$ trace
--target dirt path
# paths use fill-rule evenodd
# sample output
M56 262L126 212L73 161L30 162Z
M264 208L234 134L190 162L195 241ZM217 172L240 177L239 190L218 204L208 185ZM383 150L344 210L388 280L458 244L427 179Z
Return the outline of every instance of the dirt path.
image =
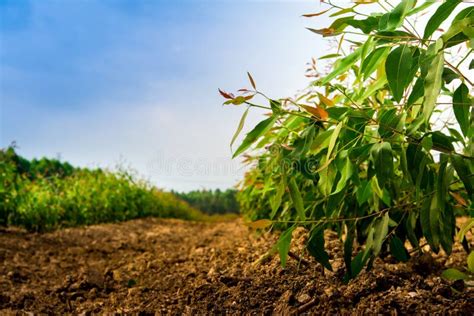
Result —
M192 223L175 220L143 219L123 223L68 229L46 234L29 234L19 230L9 229L0 232L0 314L28 311L48 313L83 312L101 313L108 312L139 312L180 314L237 313L256 313L261 314L297 312L326 313L376 312L389 313L420 313L447 312L457 314L468 314L474 311L474 291L462 288L462 284L449 284L436 276L444 266L460 266L466 256L458 246L448 261L443 257L430 260L426 257L405 265L391 262L389 256L385 261L377 260L376 268L345 286L338 279L343 269L340 246L335 237L329 234L327 238L336 273L324 272L309 257L306 265L291 258L286 269L281 270L277 257L259 266L251 266L274 242L275 236L253 234L239 221L220 223ZM304 238L301 232L295 232L294 237L296 247L292 250L297 254Z

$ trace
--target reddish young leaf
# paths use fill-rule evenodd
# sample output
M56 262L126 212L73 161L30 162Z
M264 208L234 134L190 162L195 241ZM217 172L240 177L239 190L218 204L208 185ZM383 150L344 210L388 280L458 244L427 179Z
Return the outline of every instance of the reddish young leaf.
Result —
M315 116L320 119L325 120L328 118L328 114L324 109L307 105L301 105L304 109Z
M256 90L256 85L254 80L249 72L247 72L247 74L249 78L251 84L254 89Z
M253 157L247 154L243 154L242 156L244 159L242 161L243 164L248 164L252 162L253 161ZM247 178L245 179L247 179L246 183L248 186L248 181L251 179Z
M292 150L296 149L295 148L285 144L281 144L282 147L286 149L291 151Z
M336 78L338 79L336 80L343 81L347 78L347 73L346 73L344 74L343 74Z
M263 189L264 187L264 183L260 181L254 183L254 187L257 189Z
M318 93L319 98L321 102L322 103L327 107L329 107L334 106L334 102L330 99L320 93Z
M308 14L304 14L301 16L309 18L318 16L322 15L332 9L330 7L329 9L316 13Z
M220 89L218 89L219 92L224 98L229 99L234 99L234 97L232 93L228 93L223 91Z
M320 29L306 28L309 30L317 34L322 35L326 37L326 36L330 36L335 35L335 30L331 28L324 28Z
M455 192L449 192L452 197L461 205L465 207L469 206L468 205L468 204L464 198L457 193Z

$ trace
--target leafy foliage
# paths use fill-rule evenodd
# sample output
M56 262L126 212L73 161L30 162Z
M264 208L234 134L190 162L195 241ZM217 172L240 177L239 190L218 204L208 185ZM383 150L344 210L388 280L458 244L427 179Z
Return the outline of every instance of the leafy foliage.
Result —
M393 6L381 0L370 7L381 7L385 12L358 12L358 7L368 3L360 1L347 7L332 6L321 12L304 16L315 17L331 12L335 20L329 27L309 30L325 37L337 37L338 51L322 57L321 62L332 60L331 69L325 74L318 71L316 59L311 63L307 76L315 79L305 91L294 98L271 99L256 89L255 80L251 79L252 89L240 89L241 96L221 91L229 104L269 110L268 117L247 134L233 156L245 155L245 162L251 166L240 186L239 198L242 211L249 219L267 225L270 219L275 228L285 229L277 245L284 266L294 226L307 227L309 234L307 249L324 267L331 269L329 257L324 249L324 229L335 229L343 239L346 268L345 280L355 277L365 267L370 268L376 256L390 252L399 261L409 261L408 247L420 251L420 239L426 239L432 251L437 252L441 249L450 254L456 230L454 214L474 214L474 112L472 90L473 84L466 73L473 46L474 7L466 7L449 21L460 1L445 1L429 18L422 37L410 19L417 15L425 15L434 1L419 5L413 0L404 0ZM247 113L246 109L236 134L242 130ZM463 229L463 238L472 225ZM448 25L444 31L440 25Z
M467 282L472 281L474 280L474 251L473 251L468 255L467 260L467 266L465 270L467 271L463 272L455 268L450 268L443 271L442 276L446 279L453 281L461 280L467 283Z
M54 160L43 159L29 161L16 154L13 148L9 148L0 151L0 225L11 225L22 226L31 231L43 231L61 227L119 221L146 216L171 217L190 219L200 219L204 216L197 210L171 193L161 191L142 181L135 180L130 173L124 172L113 173L99 169L94 170L74 168L69 164Z

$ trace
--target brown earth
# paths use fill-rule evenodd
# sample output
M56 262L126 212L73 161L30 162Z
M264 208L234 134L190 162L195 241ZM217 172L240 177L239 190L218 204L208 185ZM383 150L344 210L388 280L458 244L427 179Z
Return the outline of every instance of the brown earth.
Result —
M441 255L434 258L424 255L406 264L395 263L389 256L383 260L377 259L371 272L362 272L360 277L345 285L339 280L343 270L341 245L334 234L329 233L326 239L335 272L323 271L320 265L306 256L290 258L286 269L281 269L277 256L258 265L252 264L268 250L277 238L271 234L257 234L251 231L238 220L218 223L194 223L177 220L141 219L118 224L109 224L63 230L44 234L31 234L18 229L7 229L0 232L0 315L27 312L62 314L67 313L106 313L211 314L272 314L304 313L319 314L379 313L388 314L430 314L435 313L474 314L474 290L463 286L463 282L449 283L438 276L445 267L463 267L466 255L458 244L449 259ZM302 229L294 233L293 253L299 254L305 238Z

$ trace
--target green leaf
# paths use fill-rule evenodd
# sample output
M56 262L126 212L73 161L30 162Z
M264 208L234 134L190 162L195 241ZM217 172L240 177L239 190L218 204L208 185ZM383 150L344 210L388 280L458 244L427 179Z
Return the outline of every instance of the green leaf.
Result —
M447 84L451 83L454 80L459 78L459 75L455 72L449 68L447 68L445 67L443 71L442 78L443 76L443 81Z
M351 278L355 278L362 270L362 269L367 262L369 258L367 257L365 252L363 251L361 251L355 256L351 263L351 269L352 275L351 273Z
M292 237L292 233L296 226L292 226L284 232L282 234L279 239L277 243L277 246L280 258L281 265L284 269L286 266L288 253L289 251Z
M425 134L422 139L420 143L423 148L426 152L429 152L433 147L433 142L432 135L430 134Z
M439 166L439 170L437 180L436 194L438 205L443 206L446 201L446 197L448 189L448 184L446 179L447 175L446 174L447 160L444 158L442 162L441 162ZM444 207L441 208L444 209Z
M412 181L415 185L417 183L421 184L423 178L426 178L427 169L426 164L430 162L430 157L423 151L423 147L420 145L411 144L409 144L406 152L408 167ZM419 190L419 186L415 187Z
M434 56L429 65L427 74L424 81L424 90L423 113L424 122L428 122L435 107L437 100L442 84L442 77L444 62L444 51L438 51L439 45L439 41L437 41L437 44L432 44L429 49L429 54L433 54Z
M458 155L451 155L451 161L456 171L456 172L463 183L466 190L470 196L474 196L474 177L470 176L471 174L470 170L464 158Z
M407 101L406 108L410 107L412 105L424 95L424 81L423 77L419 77L416 81L414 87L413 85L412 91Z
M455 20L448 30L441 36L443 42L446 47L450 47L461 43L468 40L469 38L473 37L472 30L474 26L474 16L470 15L470 16L464 18L460 20Z
M333 54L329 54L319 57L318 59L320 60L329 59L337 57L339 57L342 55L337 53L331 53Z
M432 246L433 250L437 253L439 249L440 237L440 215L443 210L444 205L444 201L443 200L443 204L440 204L437 197L435 195L431 200L430 210L429 217L431 232L431 241L430 246Z
M383 197L383 190L381 189L376 176L373 176L370 181L371 185L371 189L373 193L375 193L381 200Z
M408 252L404 246L402 241L396 236L393 236L390 241L390 250L393 256L398 260L404 262L408 261L410 257Z
M279 184L276 191L276 194L270 198L270 205L272 209L272 214L271 212L270 218L273 219L281 204L283 195L284 195L286 186L284 180L282 180Z
M474 273L474 251L471 251L467 259L468 270L472 273Z
M311 256L312 256L321 264L328 270L332 271L332 267L329 261L329 254L325 251L324 246L325 243L324 238L324 230L322 227L318 227L312 230L312 231L306 247Z
M354 233L353 228L348 228L348 230L345 241L344 242L344 260L346 268L346 274L344 278L347 282L352 276L351 261L352 257L353 241L353 237Z
M455 35L445 42L444 46L445 48L449 48L465 42L469 40L469 37L464 34L464 32L459 32L459 33ZM468 28L474 28L474 25L466 25L465 28L462 24L459 28L461 30L464 28L465 31ZM474 46L471 42L471 44L469 44L470 48L474 48Z
M363 255L362 262L366 263L371 256L371 253L373 253L374 242L374 238L375 228L373 227L374 222L373 222L369 225L368 229L367 238L365 244L365 248L363 251ZM381 218L380 220L379 218L379 224L380 222Z
M463 83L454 91L453 98L453 111L461 129L463 135L467 137L469 132L470 127L469 116L470 118L469 111L471 106L471 102L469 98L469 90L467 86Z
M274 116L272 116L256 125L256 127L250 132L249 132L245 138L240 146L233 155L233 159L239 155L248 149L256 140L267 132L269 131L276 121L277 118Z
M343 58L339 60L335 63L334 70L325 77L322 79L321 84L324 85L328 83L333 79L350 69L360 58L362 49L362 47L357 48L354 52Z
M277 115L281 113L281 102L274 100L270 100L270 106L272 110L273 113Z
M465 142L463 137L460 132L455 129L452 128L448 128L449 131L451 136L452 137L456 140L454 141L462 142L460 143L465 144Z
M330 17L333 17L345 14L345 13L349 13L353 12L353 8L344 8L346 9L342 9L330 15Z
M415 0L402 0L392 11L385 14L380 18L379 27L380 31L393 31L402 25L405 17L408 13L414 6L416 2Z
M357 191L356 197L359 205L361 205L368 201L372 194L371 182L366 181L364 180L358 188Z
M334 21L329 27L329 29L333 30L335 34L336 33L337 34L341 32L347 27L348 23L346 22L351 21L354 19L354 16L348 16L346 17L342 17L335 20Z
M379 77L376 81L369 85L366 89L362 89L360 90L360 94L355 97L354 101L358 103L362 102L363 101L367 98L373 95L385 86L387 82L386 76L384 75Z
M446 197L449 185L448 182L448 177L451 177L447 170L447 166L448 162L447 155L441 153L440 161L441 161L438 174L436 186L436 210L431 210L432 223L435 227L431 231L439 231L441 245L447 254L450 254L452 250L453 239L455 224L455 220L453 211L451 205L446 203L447 199ZM434 215L433 212L437 212Z
M406 153L406 149L402 144L396 151L399 157L399 160L400 164L399 165L401 170L403 174L403 177L409 180L410 179L409 174L407 158Z
M379 119L379 126L378 131L380 135L382 138L386 138L394 134L395 130L396 131L401 119L400 118L397 114L397 112L395 108L393 108L382 112Z
M474 218L471 218L462 226L457 235L457 237L461 243L464 239L465 235L470 229L474 227Z
M326 130L328 131L321 132L317 135L313 142L312 147L312 151L313 149L314 153L318 153L322 150L328 147L329 141L330 141L330 137L333 133L333 130Z
M343 107L333 106L335 107L330 107L325 110L328 112L329 118L331 118L338 121L342 120L343 117L346 116L346 115L349 110L347 107Z
M432 138L433 148L444 151L445 152L454 152L453 139L439 131L436 131L431 134Z
M407 237L411 244L414 248L419 248L419 242L415 232L417 220L417 216L418 215L413 212L409 212L405 227L407 232Z
M391 146L389 142L384 142L376 144L372 147L371 153L372 159L374 163L375 170L380 187L383 188L392 176L394 167L393 154Z
M351 20L347 20L345 23L353 27L361 30L364 34L368 34L372 31L376 29L377 29L379 22L380 17L376 16L369 16L369 17L363 20L357 20L355 19Z
M319 181L317 182L317 186L323 196L327 197L331 194L335 179L336 175L336 168L331 164L332 160L330 160L325 162L322 166L318 168Z
M392 44L399 42L406 42L408 38L409 39L411 38L415 38L413 34L404 31L400 31L396 30L398 31L381 31L376 33L377 37L378 35L378 41L377 39L378 44Z
M439 1L435 0L427 0L421 5L413 9L408 12L407 16L410 16L415 14L424 10L433 4Z
M352 160L356 160L357 163L360 163L370 157L370 151L373 145L374 144L364 144L366 145L357 146L350 149L349 150L350 159Z
M340 132L343 124L342 121L338 123L338 124L334 130L329 141L327 156L327 161L329 161L333 150Z
M390 50L390 47L379 47L370 53L363 61L361 67L361 72L364 76L364 80L368 78L379 66L382 61L386 58Z
M412 52L409 46L405 45L401 45L391 51L386 60L385 65L385 70L389 86L395 99L398 103L402 99L404 91L407 86L413 78L409 78L408 75L412 68L413 63L413 59Z
M454 268L450 268L442 272L441 276L444 278L452 281L463 280L467 279L468 277L466 274Z
M248 112L250 107L248 107L243 114L240 121L237 129L235 133L232 138L230 145L232 147L233 144L237 138L243 128Z
M225 102L224 101L224 105L232 104L235 105L240 105L244 103L249 100L252 96L245 97L243 96L238 96L234 98ZM221 93L223 93L222 91ZM225 95L224 93L223 95Z
M420 214L420 222L423 234L424 238L425 237L433 251L437 252L437 248L433 241L432 228L431 230L430 213L431 199L426 198L423 203Z
M375 227L374 237L373 252L373 257L377 256L380 252L382 247L383 242L388 233L388 228L389 218L388 211L383 217L379 219Z
M441 245L447 254L450 255L452 251L452 246L454 242L455 224L456 221L452 205L448 204L449 203L444 203L445 207L442 211L440 215L440 241ZM444 181L446 181L448 176L444 176Z
M454 22L459 21L467 17L469 17L474 16L474 6L470 6L462 10L457 14L453 20L453 25L454 23Z
M456 6L462 2L459 0L448 0L441 5L440 5L434 14L429 19L425 28L423 38L428 39L434 32L448 17L456 7Z
M348 184L353 172L353 167L351 162L349 158L346 158L343 167L339 170L341 175L341 176L336 187L335 191L331 193L333 195L338 193L348 186Z
M288 184L289 191L291 199L296 210L299 218L302 222L306 219L303 200L300 191L296 182L294 178L291 178Z

